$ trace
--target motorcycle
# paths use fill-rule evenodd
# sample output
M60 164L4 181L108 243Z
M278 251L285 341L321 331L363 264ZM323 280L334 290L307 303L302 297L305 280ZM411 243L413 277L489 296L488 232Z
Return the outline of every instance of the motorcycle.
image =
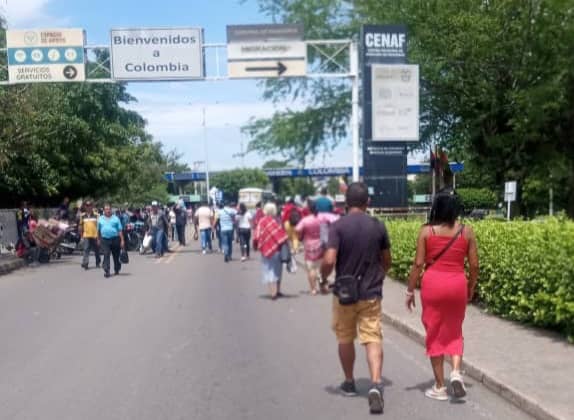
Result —
M63 236L62 240L57 247L57 252L60 254L64 254L71 255L75 251L81 249L80 245L81 239L77 226L72 226L67 228Z
M140 245L140 239L136 231L133 223L127 223L124 231L126 247L128 251L133 251L138 249Z

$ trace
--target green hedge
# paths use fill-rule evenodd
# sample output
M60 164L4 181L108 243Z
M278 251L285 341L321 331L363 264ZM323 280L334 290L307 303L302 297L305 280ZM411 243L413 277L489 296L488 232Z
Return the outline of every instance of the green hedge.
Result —
M474 209L492 209L496 207L497 203L497 194L489 189L483 188L461 188L456 190L461 200L461 203L466 211L470 211Z
M478 287L478 297L488 311L506 318L556 330L566 334L570 341L574 341L574 222L561 219L550 219L543 221L522 221L503 223L496 221L471 222L477 236L481 269ZM390 276L403 281L407 279L414 256L417 236L421 224L416 221L386 221L391 237L393 257L393 266Z

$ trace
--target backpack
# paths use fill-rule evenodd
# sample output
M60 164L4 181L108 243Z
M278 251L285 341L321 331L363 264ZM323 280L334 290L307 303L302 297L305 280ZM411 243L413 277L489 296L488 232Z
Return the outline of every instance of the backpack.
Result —
M294 207L294 208L291 209L289 215L289 222L292 227L296 227L298 223L299 223L301 219L301 215L298 210L298 209Z

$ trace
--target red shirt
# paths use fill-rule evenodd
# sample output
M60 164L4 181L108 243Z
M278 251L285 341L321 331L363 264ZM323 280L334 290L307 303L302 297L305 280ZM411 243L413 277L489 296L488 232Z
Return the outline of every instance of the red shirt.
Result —
M281 225L272 217L266 216L258 223L255 234L255 239L258 243L258 247L262 255L267 258L273 256L280 248L283 243L287 241L287 236Z
M260 208L258 208L253 219L253 224L254 228L256 228L259 222L265 217L262 209Z
M300 213L301 215L301 212L297 207L295 204L291 204L289 203L284 206L282 216L282 220L283 224L289 221L291 212L293 209Z

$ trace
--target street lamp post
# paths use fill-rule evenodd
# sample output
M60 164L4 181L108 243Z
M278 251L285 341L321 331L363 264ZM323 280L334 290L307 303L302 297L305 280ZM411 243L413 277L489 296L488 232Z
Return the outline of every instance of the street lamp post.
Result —
M240 153L233 154L232 157L235 158L240 157L241 159L241 167L244 168L245 168L245 155L248 153L244 152L244 147L243 134L241 134L240 141Z
M209 159L207 139L206 126L206 108L204 105L202 108L202 114L203 140L204 144L205 162L205 166L206 188L206 195L208 206L210 203L210 190L209 167Z

